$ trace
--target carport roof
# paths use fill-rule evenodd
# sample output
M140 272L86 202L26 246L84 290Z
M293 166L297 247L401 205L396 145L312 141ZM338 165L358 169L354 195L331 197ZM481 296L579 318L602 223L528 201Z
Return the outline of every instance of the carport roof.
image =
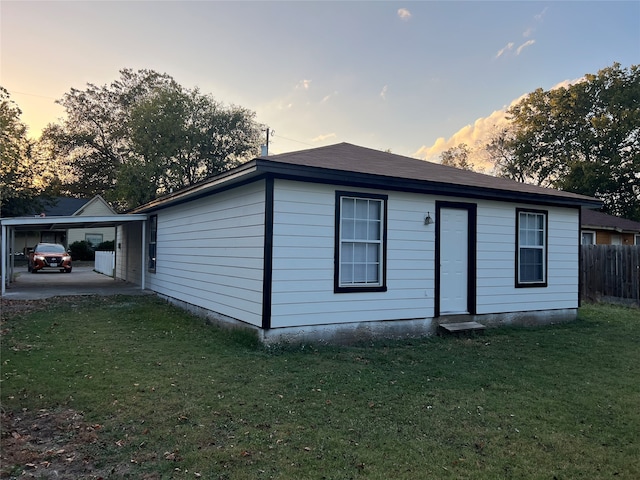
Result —
M0 219L1 226L10 227L17 231L34 230L34 229L43 231L50 230L58 230L78 228L107 227L120 225L126 223L143 221L147 219L147 214L118 214L106 216L62 216L40 217L9 217Z
M147 220L147 214L116 214L105 216L62 216L40 217L8 217L0 219L0 224L2 228L2 232L0 246L0 293L4 296L6 289L6 285L8 266L8 256L9 250L8 245L10 238L9 231L28 231L37 230L41 231L52 230L63 230L75 228L82 228L118 226L126 223L139 222L143 222ZM143 274L141 289L145 288ZM143 230L142 243L144 246L144 232Z

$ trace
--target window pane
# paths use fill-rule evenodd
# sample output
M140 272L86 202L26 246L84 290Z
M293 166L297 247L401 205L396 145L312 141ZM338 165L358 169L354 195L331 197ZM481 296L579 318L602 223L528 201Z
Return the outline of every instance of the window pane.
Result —
M360 243L358 244L354 244L354 262L359 263L365 263L366 261L366 253L367 245L365 244Z
M342 198L342 218L347 218L351 219L354 218L355 210L355 199L349 198Z
M378 283L379 279L379 269L377 264L369 264L367 267L367 277L366 279L368 283Z
M366 237L370 240L380 240L380 233L381 235L380 228L381 222L379 221L370 221L368 225L368 237Z
M341 275L340 282L343 284L352 284L353 282L353 265L350 263L344 263L342 264L341 265Z
M371 219L380 219L381 217L381 202L379 201L370 201L369 204L369 216L367 216Z
M520 282L540 282L544 280L543 275L543 250L538 248L522 248L520 251Z
M353 250L354 244L350 243L343 243L342 247L341 256L343 262L346 263L352 263L354 258L354 254Z
M355 223L355 231L354 238L356 239L365 240L367 239L367 235L368 223L366 220L356 220Z
M359 219L367 219L368 217L368 202L367 200L357 199L356 202L356 208L355 217Z
M377 244L367 245L366 261L369 263L378 263L379 261L379 249Z
M366 279L366 264L355 263L353 267L354 274L353 275L353 279L354 283L365 283Z
M347 220L343 219L341 223L341 235L342 239L346 239L349 240L354 239L354 225L352 220Z

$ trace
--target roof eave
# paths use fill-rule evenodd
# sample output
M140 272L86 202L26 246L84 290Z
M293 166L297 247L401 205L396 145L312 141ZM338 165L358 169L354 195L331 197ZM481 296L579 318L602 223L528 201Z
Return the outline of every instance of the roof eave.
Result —
M152 212L159 209L168 207L213 194L224 188L229 188L236 183L245 182L250 178L256 175L258 171L256 163L257 158L233 169L218 175L206 181L156 199L133 209L127 213L131 214Z
M547 195L528 192L512 191L431 181L401 179L395 177L335 170L316 167L297 165L269 161L258 163L258 168L263 172L272 174L277 178L310 181L316 183L328 183L359 186L365 188L383 188L388 190L407 191L429 194L439 194L447 196L469 197L483 199L562 206L599 208L603 203L599 200L583 196L569 197L557 195Z

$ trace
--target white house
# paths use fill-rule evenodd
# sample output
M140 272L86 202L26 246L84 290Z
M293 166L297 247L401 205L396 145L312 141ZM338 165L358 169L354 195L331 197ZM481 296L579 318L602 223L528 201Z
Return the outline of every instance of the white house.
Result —
M147 213L147 227L130 224L119 227L117 243L126 255L119 255L115 276L139 283L144 278L146 287L172 302L216 320L254 327L263 341L340 340L380 335L393 336L432 334L440 323L474 320L489 325L508 323L542 323L573 319L577 314L580 229L580 206L597 208L602 204L594 198L543 188L343 143L337 145L255 159L221 175L137 208L133 213ZM141 266L139 246L145 244L147 264Z
M115 239L115 229L112 227L90 227L92 228L72 229L68 230L67 235L68 246L77 241L86 241L92 244L94 247L105 241L111 241ZM96 195L71 214L74 216L106 216L115 215L116 213L113 209L100 195Z
M111 241L115 239L115 228L111 226L107 227L88 227L69 229L55 227L45 230L18 231L16 236L14 247L16 252L26 252L27 248L32 247L40 242L59 243L68 246L77 241L87 241L96 246L104 241ZM117 214L112 208L99 194L90 199L82 198L59 197L55 198L52 204L45 207L44 212L34 212L33 216L52 217L80 216L95 217L109 216Z

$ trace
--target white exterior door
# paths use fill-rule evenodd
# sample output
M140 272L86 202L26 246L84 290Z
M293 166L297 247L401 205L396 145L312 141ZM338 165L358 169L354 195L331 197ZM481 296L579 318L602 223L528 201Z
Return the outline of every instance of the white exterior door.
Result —
M469 272L468 241L469 212L465 209L451 208L441 208L440 213L440 273L439 277L440 287L440 314L461 314L468 313L468 276Z

